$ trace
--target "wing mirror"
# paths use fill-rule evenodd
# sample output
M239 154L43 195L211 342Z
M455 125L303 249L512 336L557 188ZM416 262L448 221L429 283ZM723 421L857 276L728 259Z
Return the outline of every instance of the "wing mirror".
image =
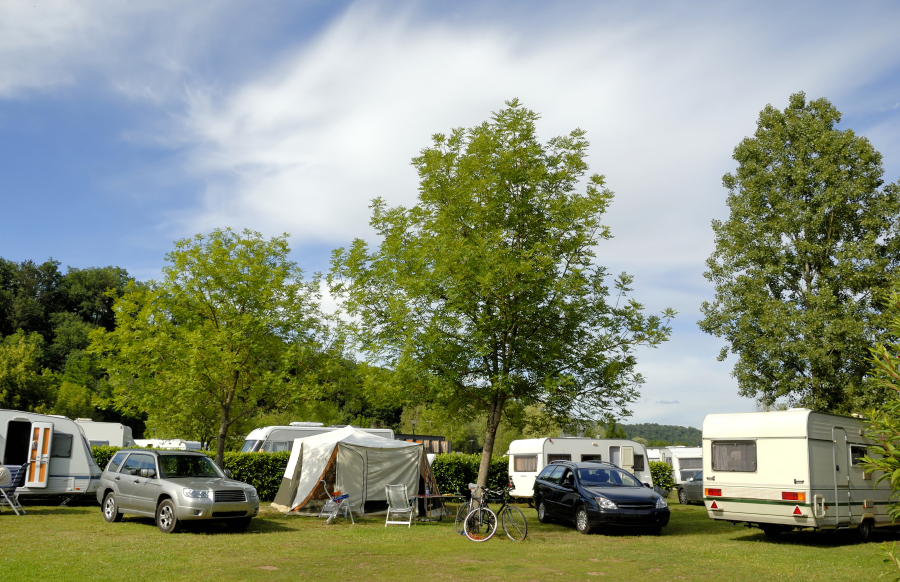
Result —
M643 482L644 487L649 488L651 488L651 485L650 484L645 482L644 484Z
M156 474L155 469L149 468L143 468L141 469L140 470L140 475L141 477L150 479L155 478Z
M226 478L231 479L232 477L232 472L229 470L231 469L226 469L223 471Z

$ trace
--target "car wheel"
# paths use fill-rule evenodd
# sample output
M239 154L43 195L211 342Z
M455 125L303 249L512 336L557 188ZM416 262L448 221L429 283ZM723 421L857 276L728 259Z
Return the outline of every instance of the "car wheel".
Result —
M170 499L166 499L159 504L156 513L156 522L160 531L167 534L176 532L179 528L179 522L176 516L174 503Z
M110 523L121 521L122 515L118 510L116 498L114 493L110 492L105 496L103 504L103 515L105 520Z
M774 524L763 524L760 526L766 536L772 539L776 539L783 533L784 529L782 526Z
M240 518L229 520L226 524L227 529L232 532L244 532L249 527L252 518L248 517L243 517L245 518Z
M542 523L549 523L550 519L546 511L546 506L544 502L540 501L537 506L537 511L538 521Z
M688 500L686 491L683 489L678 490L678 495L679 503L683 505L687 505L689 503Z
M870 540L873 529L873 523L871 519L864 519L859 525L856 532L857 537L860 542L866 542Z
M591 530L591 526L589 521L587 512L584 506L580 506L576 513L576 528L579 533L584 534L589 534Z

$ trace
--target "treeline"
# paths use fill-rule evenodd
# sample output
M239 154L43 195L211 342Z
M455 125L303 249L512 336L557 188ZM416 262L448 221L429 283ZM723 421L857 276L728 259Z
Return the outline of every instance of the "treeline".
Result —
M639 423L637 424L623 424L622 427L630 439L639 438L645 439L652 446L677 445L702 446L702 431L696 428L673 425L661 425L654 423Z

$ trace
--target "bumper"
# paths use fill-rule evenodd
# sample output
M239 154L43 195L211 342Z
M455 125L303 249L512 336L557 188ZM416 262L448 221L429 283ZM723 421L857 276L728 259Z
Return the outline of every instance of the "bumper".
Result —
M664 527L669 523L670 512L668 508L663 509L641 510L627 510L623 509L609 510L588 510L588 516L589 522L593 525L601 526L608 525L626 527Z
M191 499L180 499L176 511L176 515L179 520L189 521L200 520L210 520L253 517L257 515L259 510L259 502L220 502L216 503L208 499Z

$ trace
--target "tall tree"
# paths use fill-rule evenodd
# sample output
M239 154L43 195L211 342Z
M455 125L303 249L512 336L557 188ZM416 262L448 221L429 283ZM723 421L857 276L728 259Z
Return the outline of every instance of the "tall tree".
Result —
M201 423L200 432L216 435L216 461L221 467L229 431L258 412L276 408L289 400L302 377L303 367L310 353L318 352L323 325L318 306L318 282L302 280L302 272L288 257L287 235L266 240L258 233L245 229L241 235L228 229L175 242L175 250L168 254L161 281L152 281L141 287L130 283L122 297L115 302L116 327L112 332L101 328L92 332L91 352L101 355L120 407L147 411L148 425L161 428L164 437L166 429L180 429Z
M864 390L868 350L884 334L883 300L896 278L900 251L900 189L896 183L883 187L881 157L866 138L836 127L842 114L825 98L807 102L803 92L792 95L784 112L768 105L760 114L755 135L745 139L733 150L738 170L723 177L730 214L727 222L713 221L717 248L707 262L706 278L716 285L715 301L702 303L701 330L727 340L718 359L725 360L728 350L739 357L733 371L741 394L770 404L780 397L823 411L849 411L852 406L883 397Z
M350 315L357 319L356 337L362 350L374 359L426 380L433 377L434 396L449 405L487 415L478 483L485 484L497 430L507 404L536 405L560 417L594 418L602 413L622 413L635 396L642 379L636 371L635 345L656 345L668 338L671 309L661 317L643 315L643 307L629 297L631 277L623 273L614 283L615 296L612 300L605 269L594 264L594 246L611 235L600 219L613 197L599 174L588 177L582 193L577 190L587 171L587 142L581 129L540 144L534 129L539 116L514 100L481 126L433 136L433 144L412 160L419 173L419 204L410 208L389 208L381 198L374 201L371 223L383 240L373 252L362 239L334 253L329 283Z

